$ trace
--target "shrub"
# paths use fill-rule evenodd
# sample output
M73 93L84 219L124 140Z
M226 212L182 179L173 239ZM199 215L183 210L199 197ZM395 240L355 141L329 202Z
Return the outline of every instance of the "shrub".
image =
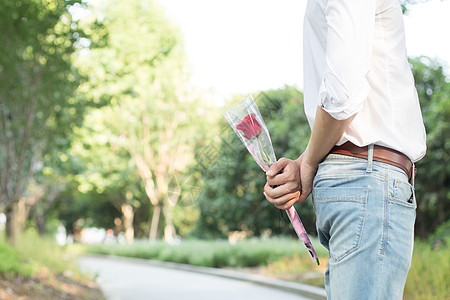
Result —
M32 268L25 263L25 259L17 252L5 244L0 244L0 273L7 275L12 274L16 275L18 274L28 276L32 275Z

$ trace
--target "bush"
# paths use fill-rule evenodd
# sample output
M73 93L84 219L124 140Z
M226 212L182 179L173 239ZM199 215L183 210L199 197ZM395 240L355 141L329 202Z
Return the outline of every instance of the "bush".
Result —
M436 229L434 233L429 236L427 240L430 245L435 248L440 247L440 245L450 247L449 241L450 239L450 220L448 220L442 224Z
M87 252L98 254L106 254L149 259L195 265L209 267L249 267L262 266L286 256L297 255L308 255L303 246L296 239L288 239L278 238L264 240L260 239L256 239L239 242L233 245L224 240L210 241L190 240L184 241L178 245L171 245L160 242L151 242L138 241L131 245L103 245L87 246ZM316 245L319 250L323 253L325 250Z
M43 270L50 270L50 273L61 274L67 271L78 278L86 278L79 270L78 266L72 261L72 257L64 248L57 245L55 240L51 238L39 236L35 231L30 230L21 234L19 240L17 248L11 248L6 242L3 234L0 234L0 274L9 274L31 276Z
M20 274L21 275L30 276L32 273L32 268L25 264L25 260L19 253L15 251L6 244L0 244L0 274L10 275L11 274L16 275Z

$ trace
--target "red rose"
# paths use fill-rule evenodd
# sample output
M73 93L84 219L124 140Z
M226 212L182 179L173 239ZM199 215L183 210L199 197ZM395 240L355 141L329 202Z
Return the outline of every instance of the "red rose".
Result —
M239 123L236 127L237 129L241 130L244 134L245 137L250 140L253 136L256 137L261 133L261 126L256 119L256 115L253 113L249 115L248 115L242 120Z

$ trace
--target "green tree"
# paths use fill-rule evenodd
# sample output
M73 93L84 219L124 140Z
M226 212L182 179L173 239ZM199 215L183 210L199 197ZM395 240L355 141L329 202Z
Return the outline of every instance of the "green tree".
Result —
M83 193L88 193L92 196L92 201L101 196L105 197L120 213L126 241L130 243L134 240L134 230L133 223L135 210L141 206L140 200L136 199L135 195L140 193L139 178L134 164L128 152L123 147L116 145L116 137L105 125L107 116L102 109L92 110L86 118L84 126L76 130L77 138L73 144L70 154L77 159L83 164L82 171L77 174L74 179L78 184L78 190Z
M266 232L289 234L295 234L286 217L282 215L285 221L282 230L280 226L280 212L267 201L262 194L265 178L265 174L255 162L224 119L220 123L222 129L219 134L223 139L219 143L213 141L199 149L197 157L199 164L203 169L204 186L196 201L200 211L200 215L195 234L204 237L218 236L224 237L235 231L243 231L250 235L258 236ZM283 89L261 92L255 99L268 127L277 157L297 158L304 150L309 139L310 129L303 111L303 101L302 94L294 88L287 87ZM309 201L301 205L296 206L307 230L314 230L314 217L311 202Z
M81 229L85 227L115 228L114 221L122 217L119 210L111 203L111 200L106 193L99 193L95 190L88 192L81 192L78 190L79 184L75 181L68 184L64 190L59 193L57 201L53 202L48 211L47 215L52 218L58 219L64 226L68 234L73 236L76 241L80 238L79 234Z
M450 141L448 134L450 131L450 83L444 72L442 63L430 59L425 57L411 59L413 73L421 104L424 121L427 133L427 153L424 158L416 164L418 170L416 182L416 191L418 202L418 210L416 227L416 231L420 237L425 237L432 232L439 225L445 222L450 214Z
M0 2L0 71L0 209L6 211L8 219L7 232L10 241L14 246L19 233L18 214L20 202L28 185L29 180L42 165L44 153L62 152L70 146L71 128L80 123L83 113L83 106L81 100L74 97L74 93L81 79L77 71L72 65L71 59L77 42L84 34L78 30L67 9L79 1L53 0L55 1L29 0L18 1L6 0Z
M91 10L102 20L109 39L103 48L92 49L86 57L81 57L78 63L89 76L88 87L94 98L110 100L110 105L99 110L103 117L102 130L108 133L112 145L126 151L134 164L145 187L145 191L153 207L150 238L155 240L159 227L164 224L165 239L173 239L176 233L172 216L172 212L179 198L182 188L180 184L183 174L193 155L192 149L195 139L197 126L201 121L200 116L205 113L198 109L198 103L189 91L182 40L179 30L165 18L163 9L153 0L137 1L115 0L103 2Z
M22 220L22 224L29 217L36 227L36 228L39 235L43 235L47 233L47 221L48 213L54 202L58 200L61 192L65 190L69 180L67 174L60 174L56 169L52 169L46 166L45 168L33 176L28 185L26 192L19 202L19 216ZM27 207L22 207L23 203Z

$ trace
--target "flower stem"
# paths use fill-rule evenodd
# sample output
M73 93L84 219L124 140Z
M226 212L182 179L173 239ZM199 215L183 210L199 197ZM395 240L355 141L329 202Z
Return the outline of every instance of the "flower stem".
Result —
M264 154L262 158L262 159L265 163L269 163L270 162L270 158L263 146L260 140L257 138L258 141L263 154Z

